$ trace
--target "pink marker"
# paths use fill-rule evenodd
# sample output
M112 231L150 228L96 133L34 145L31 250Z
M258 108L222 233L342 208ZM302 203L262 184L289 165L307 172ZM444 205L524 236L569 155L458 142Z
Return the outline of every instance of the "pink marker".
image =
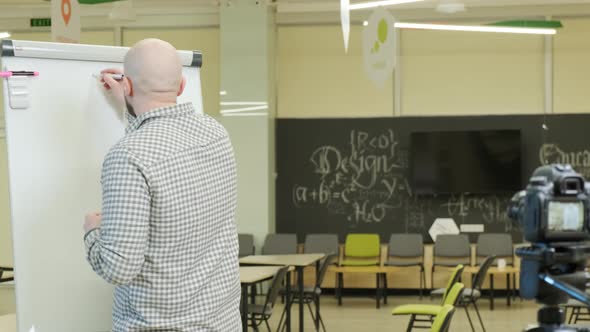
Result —
M39 72L29 71L7 71L5 72L0 72L0 77L4 77L5 78L15 76L39 76Z

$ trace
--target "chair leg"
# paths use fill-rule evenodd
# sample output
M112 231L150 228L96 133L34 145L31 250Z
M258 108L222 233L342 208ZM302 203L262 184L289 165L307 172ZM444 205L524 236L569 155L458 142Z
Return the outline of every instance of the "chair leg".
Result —
M283 319L285 318L286 312L286 305L283 310L278 324L277 331L281 331L281 328L283 324Z
M337 289L338 297L338 305L341 306L342 304L342 297L343 279L343 274L341 273L337 273L338 279L338 285Z
M383 294L384 304L387 304L388 302L388 289L387 274L385 273L382 274L383 280Z
M411 315L410 320L408 324L406 332L411 332L412 330L415 319L415 315Z
M325 332L327 331L322 318L321 313L318 317L319 320L323 330Z
M377 273L376 276L376 306L378 310L380 308L381 296L381 283L380 281L381 277L380 273Z
M472 332L475 332L475 329L470 316L468 308L468 303L464 305L465 312L468 319L468 321L470 325Z
M265 324L267 328L268 332L272 332L272 331L268 322L268 319L264 319Z
M307 306L309 311L316 330L317 332L321 331L319 330L319 326L320 325L316 324L316 318L314 314L312 309L311 304L310 302L307 302L306 305Z
M426 282L425 277L425 273L424 266L422 265L420 265L420 283L419 296L421 301L423 298L423 289L425 288Z
M482 328L483 332L486 332L486 330L482 319L477 305L475 300L473 303L473 305L474 307L479 320Z
M570 324L572 323L572 317L575 316L570 313L570 315L568 319L567 318L567 323ZM564 311L563 312L565 316L566 318L567 316L567 312L572 308L565 307Z
M433 265L431 269L431 289L434 290L434 278L435 266ZM433 300L432 291L431 291L430 295L430 299L431 301Z

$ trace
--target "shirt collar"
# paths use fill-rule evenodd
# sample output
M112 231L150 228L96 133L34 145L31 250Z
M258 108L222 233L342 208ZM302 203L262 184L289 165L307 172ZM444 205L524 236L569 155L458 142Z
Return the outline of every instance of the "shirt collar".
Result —
M168 106L154 109L143 114L137 117L134 117L127 113L127 117L129 125L127 126L126 131L127 134L134 132L138 129L146 122L150 119L166 117L177 117L187 115L195 112L193 104L189 102L190 103L185 103Z

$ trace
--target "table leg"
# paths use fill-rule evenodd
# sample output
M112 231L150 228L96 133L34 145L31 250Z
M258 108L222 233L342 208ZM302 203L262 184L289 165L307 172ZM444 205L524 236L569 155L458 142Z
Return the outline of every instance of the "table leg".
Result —
M256 302L256 284L254 284L250 286L250 303L255 304Z
M302 332L304 331L304 305L303 300L304 292L303 271L303 267L298 265L297 269L299 293L299 331Z
M290 299L291 293L291 274L290 270L287 274L286 279L287 277L286 284L286 310L286 318L285 323L287 332L291 332L291 303Z
M242 284L241 288L242 288L241 300L240 305L241 303L241 310L242 330L243 332L247 332L248 328L247 320L248 292L248 285L246 284Z
M314 295L312 295L315 300L316 315L315 316L315 323L316 331L319 331L320 317L320 295L316 296L315 293L315 287L314 289ZM315 285L321 288L321 286L318 282L320 275L320 270L319 272L320 267L320 263L319 259L316 263L316 281Z
M490 274L490 310L494 310L494 274Z

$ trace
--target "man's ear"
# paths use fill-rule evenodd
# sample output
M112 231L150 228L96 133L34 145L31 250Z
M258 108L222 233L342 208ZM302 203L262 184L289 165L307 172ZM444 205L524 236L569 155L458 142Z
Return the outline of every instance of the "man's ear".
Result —
M125 77L124 80L124 92L125 96L132 97L133 97L134 94L133 83L128 77Z
M186 86L186 79L183 75L182 79L177 95L177 96L181 96L184 91L184 90Z

